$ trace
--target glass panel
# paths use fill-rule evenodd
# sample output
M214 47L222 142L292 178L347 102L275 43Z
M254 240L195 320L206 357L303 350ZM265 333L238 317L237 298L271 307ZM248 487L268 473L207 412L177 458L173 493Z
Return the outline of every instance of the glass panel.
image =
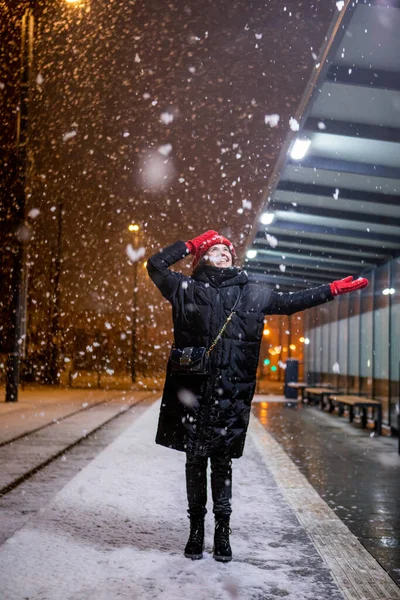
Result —
M339 322L339 331L338 354L338 387L347 392L348 357L348 323L347 319L341 319Z
M360 390L359 374L360 352L360 321L361 293L359 292L349 294L349 335L348 384L348 390L350 394L358 394Z
M376 269L375 274L374 314L373 359L373 375L374 381L373 390L374 398L382 402L383 417L383 421L388 423L389 413L388 401L389 395L389 294L383 292L389 289L389 265L387 264Z
M315 357L315 371L318 375L318 381L320 381L321 368L322 362L322 341L321 328L319 325L315 330L315 345L314 349Z
M391 426L397 429L398 426L397 419L400 401L400 387L399 383L400 377L400 258L391 262L392 274L391 286L394 290L394 294L390 294L391 309L390 322L390 407L389 422Z
M333 385L337 385L336 365L338 358L337 350L338 330L338 315L339 303L336 299L331 303L332 309L332 320L330 324L329 331L329 371L330 376L329 380Z
M329 336L330 327L329 323L325 323L322 327L322 362L321 366L322 372L326 377L329 372L329 346L330 334Z
M315 381L315 327L313 327L313 328L309 330L309 335L308 335L310 342L308 346L309 358L309 368L308 370L310 374L310 383L314 383Z
M370 281L370 285L362 290L361 291L361 313L360 317L361 327L360 364L360 392L372 398L372 357L373 319L373 315L372 311L373 307L373 281L374 277L372 276Z
M359 372L360 350L360 315L358 314L354 316L349 317L349 348L348 371L348 375L349 379L348 384L349 394L357 394L359 390Z

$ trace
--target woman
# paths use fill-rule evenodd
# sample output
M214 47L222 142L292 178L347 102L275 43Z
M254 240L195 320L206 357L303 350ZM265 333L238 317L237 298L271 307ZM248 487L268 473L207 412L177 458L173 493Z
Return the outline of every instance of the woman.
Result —
M218 561L226 562L232 559L229 535L232 489L232 459L242 456L255 386L260 344L262 337L264 314L290 314L333 300L335 295L365 287L369 283L365 278L353 281L351 277L315 288L294 293L278 293L264 286L249 282L246 272L235 266L236 254L231 241L211 230L185 243L179 240L148 259L147 268L150 276L165 298L172 304L174 327L174 353L181 357L178 365L169 359L156 439L157 443L186 453L186 479L190 524L190 534L184 553L187 558L202 559L204 543L204 518L206 513L207 489L206 469L209 457L211 464L211 485L215 522L214 545L214 558ZM178 372L187 359L194 356L193 349L208 349L209 367L205 375ZM170 266L189 255L193 255L193 272L191 278L170 270Z

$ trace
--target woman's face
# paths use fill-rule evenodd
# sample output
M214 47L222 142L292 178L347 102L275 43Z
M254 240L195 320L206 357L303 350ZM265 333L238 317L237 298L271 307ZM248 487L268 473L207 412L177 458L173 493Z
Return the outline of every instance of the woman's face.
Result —
M228 247L224 244L216 244L209 249L205 255L207 260L209 261L210 265L221 268L232 267L232 257Z

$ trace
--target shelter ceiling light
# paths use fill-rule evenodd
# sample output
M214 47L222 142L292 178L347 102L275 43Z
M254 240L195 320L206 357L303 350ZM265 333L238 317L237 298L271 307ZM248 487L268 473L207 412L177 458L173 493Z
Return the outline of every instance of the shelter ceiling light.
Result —
M265 225L270 225L273 221L275 217L274 213L270 213L266 212L267 213L263 213L260 218L261 223Z
M393 288L385 288L382 292L383 295L389 295L389 294L391 295L395 293L395 289Z
M246 255L247 257L247 258L251 259L256 257L257 255L257 251L255 250L248 250Z
M308 138L297 138L294 143L292 147L290 155L292 159L296 160L300 160L304 158L308 151L312 141Z

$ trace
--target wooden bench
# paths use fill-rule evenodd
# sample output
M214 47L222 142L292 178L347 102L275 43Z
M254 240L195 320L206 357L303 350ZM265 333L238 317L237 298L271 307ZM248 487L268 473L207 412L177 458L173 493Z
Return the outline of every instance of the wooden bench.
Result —
M366 428L367 424L367 412L368 408L373 408L374 416L375 432L381 435L382 431L382 409L381 402L371 399L363 397L350 395L343 395L331 394L328 399L329 401L329 412L333 412L336 403L338 407L340 417L343 415L345 406L349 406L349 422L353 422L354 418L354 408L356 407L361 409L361 423L363 428Z
M318 397L319 405L322 411L325 406L325 398L328 399L329 395L334 393L338 395L340 392L339 390L335 390L331 388L325 387L305 387L304 393L310 404L313 397Z
M289 388L290 387L301 391L301 402L304 402L304 390L307 386L308 388L308 384L303 382L292 382L287 384Z

